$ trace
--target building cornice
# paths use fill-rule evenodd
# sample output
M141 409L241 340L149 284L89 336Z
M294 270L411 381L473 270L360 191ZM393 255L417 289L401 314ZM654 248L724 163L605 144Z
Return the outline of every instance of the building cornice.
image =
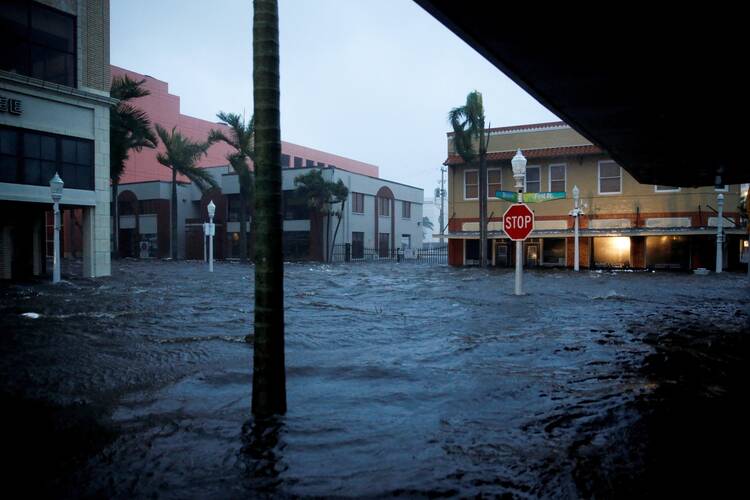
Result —
M102 105L109 106L117 104L118 100L101 91L96 91L92 89L87 90L83 90L33 78L18 74L0 70L0 83L4 81L36 91L43 91L63 97L72 97L83 100Z

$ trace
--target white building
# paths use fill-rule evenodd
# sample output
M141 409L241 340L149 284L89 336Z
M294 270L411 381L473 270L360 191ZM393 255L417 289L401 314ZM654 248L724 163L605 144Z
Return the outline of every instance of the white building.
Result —
M336 248L338 253L348 251L351 259L391 255L394 249L417 249L422 247L423 189L334 167L319 168L283 168L282 175L285 255L291 259L330 260ZM217 206L215 218L216 228L215 252L216 258L235 258L239 256L239 179L228 166L208 167L222 191L202 194L193 184L182 184L178 190L178 255L190 259L202 258L203 249L202 222L207 220L205 208L211 200ZM166 257L169 252L169 184L162 181L121 184L119 193L121 221L120 228L121 249L131 241L134 249L141 248L141 242L147 241L152 257ZM331 206L330 214L323 217L319 228L312 228L309 208L305 202L294 199L295 178L318 169L326 180L336 183L340 179L350 191L342 211L340 205ZM249 246L253 246L250 219L246 227ZM129 256L139 257L139 252L134 250ZM126 233L132 229L132 237Z

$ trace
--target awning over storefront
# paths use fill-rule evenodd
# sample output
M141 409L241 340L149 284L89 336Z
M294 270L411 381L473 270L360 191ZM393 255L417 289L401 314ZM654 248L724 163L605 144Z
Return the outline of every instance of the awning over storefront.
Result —
M680 236L716 236L716 228L707 227L705 228L637 228L615 229L585 229L579 230L579 237L610 237L633 236ZM575 233L571 230L545 230L533 231L528 238L554 238L573 237ZM446 234L444 238L455 239L479 239L479 231L463 231ZM500 231L488 231L488 239L508 239L507 235ZM741 228L724 228L724 234L746 235L746 232Z

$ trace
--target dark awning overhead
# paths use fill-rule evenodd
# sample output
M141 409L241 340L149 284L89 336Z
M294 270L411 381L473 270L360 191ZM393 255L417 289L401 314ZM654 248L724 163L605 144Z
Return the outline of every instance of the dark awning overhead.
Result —
M665 9L665 13L656 12L656 5L646 9L623 3L621 9L578 8L568 3L552 12L546 4L528 3L529 13L510 13L507 2L435 0L414 0L543 104L595 144L601 147L642 183L682 186L714 185L717 173L726 184L750 182L750 170L744 145L750 140L750 130L741 122L749 120L745 96L749 88L742 70L746 63L743 14L726 10L719 13L708 12L706 6L690 11L684 7Z

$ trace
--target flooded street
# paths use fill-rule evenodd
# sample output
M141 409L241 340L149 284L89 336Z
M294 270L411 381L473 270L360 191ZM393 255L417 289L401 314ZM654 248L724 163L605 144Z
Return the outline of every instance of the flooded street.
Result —
M684 453L718 451L747 443L747 411L733 404L746 396L750 322L750 285L744 274L698 276L685 274L542 271L525 273L525 297L513 297L513 271L393 263L357 265L287 264L286 269L286 344L288 415L275 421L255 422L250 415L252 340L253 269L221 262L210 275L202 263L114 261L112 278L47 284L1 286L0 367L4 441L11 442L15 464L7 473L33 490L57 496L159 497L240 497L255 494L302 496L390 496L491 495L579 497L634 493L674 472L663 464L691 463ZM679 448L688 432L694 444ZM714 423L723 422L729 427L716 431Z

